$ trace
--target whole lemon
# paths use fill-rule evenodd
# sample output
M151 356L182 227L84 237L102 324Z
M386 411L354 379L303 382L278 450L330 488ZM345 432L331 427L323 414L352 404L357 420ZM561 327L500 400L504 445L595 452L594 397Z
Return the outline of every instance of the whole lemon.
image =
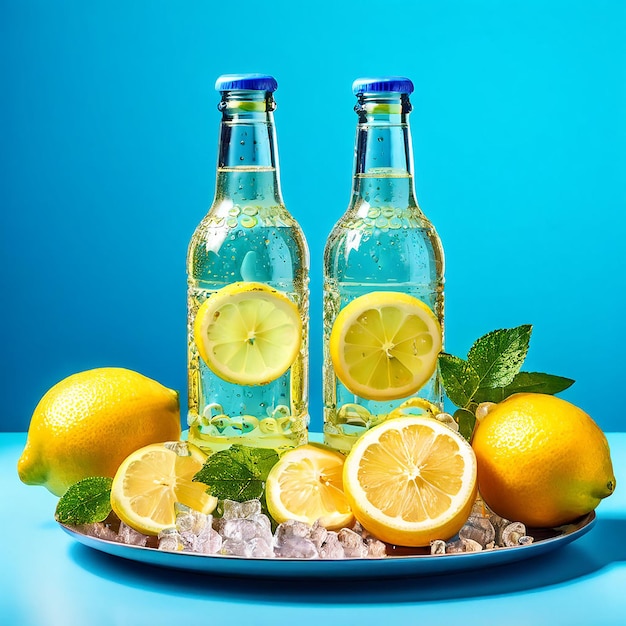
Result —
M136 372L122 368L97 368L69 376L52 387L39 402L31 419L25 448L18 462L18 474L23 483L44 486L55 495L61 496L75 482L89 476L104 476L113 477L122 461L135 450L152 443L179 439L181 432L178 393Z
M477 459L479 492L485 502L494 512L507 519L523 522L529 526L554 527L571 521L595 509L601 500L614 492L615 480L607 438L589 415L571 403L550 395L534 393L513 394L493 408L476 428L472 444Z

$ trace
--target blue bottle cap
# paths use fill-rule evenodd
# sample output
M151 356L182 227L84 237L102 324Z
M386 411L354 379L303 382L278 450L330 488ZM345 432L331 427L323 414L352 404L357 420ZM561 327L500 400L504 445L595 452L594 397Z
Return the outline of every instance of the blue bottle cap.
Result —
M414 90L414 86L411 80L405 77L394 76L388 77L359 78L354 81L352 86L353 94L358 95L363 93L384 92L391 92L405 94L411 94Z
M267 74L249 73L251 74L227 74L219 76L215 84L215 89L218 91L241 90L254 90L272 92L276 91L278 86L275 78Z

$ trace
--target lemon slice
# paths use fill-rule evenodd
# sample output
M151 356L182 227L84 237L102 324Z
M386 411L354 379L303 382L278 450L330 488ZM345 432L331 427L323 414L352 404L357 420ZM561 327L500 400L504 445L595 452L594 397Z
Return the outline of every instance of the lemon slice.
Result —
M302 338L302 324L298 308L285 294L262 283L248 282L236 282L215 292L199 308L194 325L194 339L201 357L210 369L221 378L229 382L242 385L259 385L266 384L278 378L286 372L295 360L300 349Z
M345 493L354 515L364 528L383 541L401 546L427 546L435 539L448 539L458 532L468 518L477 494L477 464L472 448L463 438L438 421L429 417L415 416L388 420L364 433L355 443L345 461L343 477Z
M343 491L342 474L345 456L321 444L307 444L286 452L271 470L266 481L266 501L269 512L276 522L281 523L289 519L301 521L312 525L317 520L328 529L337 529L350 525L354 519Z
M139 449L125 459L114 477L111 489L111 506L120 519L133 528L147 535L156 535L163 530L174 525L176 520L175 503L179 502L193 509L206 514L211 513L217 505L217 498L206 493L207 485L192 481L193 476L201 469L207 457L199 448L185 442L169 442L158 444L153 444Z
M417 298L400 292L373 292L356 298L340 311L333 325L330 337L330 354L337 377L351 392L363 398L373 400L392 400L412 395L426 383L436 369L438 355L442 347L442 334L439 322L429 307Z
M412 397L401 404L395 409L390 412L387 417L388 419L415 415L423 415L435 418L434 417L441 412L440 408L424 398Z

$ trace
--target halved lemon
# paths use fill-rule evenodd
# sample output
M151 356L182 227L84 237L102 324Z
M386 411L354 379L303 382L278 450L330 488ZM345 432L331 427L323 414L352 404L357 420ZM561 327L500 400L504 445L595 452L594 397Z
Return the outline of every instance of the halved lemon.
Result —
M270 471L266 483L266 501L269 512L276 522L281 523L289 519L301 521L312 525L317 520L327 529L338 529L349 525L354 519L343 490L342 474L345 457L332 449L320 444L307 444L286 452Z
M355 443L345 461L343 477L345 493L354 515L364 528L383 541L401 546L427 546L435 539L448 539L458 532L468 518L477 494L477 468L475 455L470 445L460 436L438 421L429 417L415 416L388 420L364 433Z
M259 385L266 384L278 378L286 372L295 360L300 349L302 338L302 323L298 308L285 294L262 283L250 282L236 282L215 292L199 307L194 324L194 337L200 356L212 371L226 381L242 385Z
M419 299L404 293L391 291L387 292L373 292L356 298L340 311L333 325L329 343L331 357L337 378L353 393L363 398L373 400L392 400L412 395L426 383L436 369L438 355L442 347L442 334L440 324L431 309Z
M179 502L195 510L208 514L214 510L218 499L206 493L207 485L192 481L193 477L202 467L207 457L200 449L186 442L167 442L159 444L153 444L139 449L126 458L117 471L111 487L111 506L120 519L133 528L147 535L156 535L163 530L174 525L176 520L175 503Z

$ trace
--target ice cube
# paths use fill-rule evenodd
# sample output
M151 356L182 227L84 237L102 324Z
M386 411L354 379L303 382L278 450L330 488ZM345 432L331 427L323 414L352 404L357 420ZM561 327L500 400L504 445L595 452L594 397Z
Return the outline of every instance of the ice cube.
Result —
M78 531L86 535L96 538L111 541L117 541L117 533L109 526L98 521L97 523L85 524L77 526Z
M180 535L185 547L184 550L205 554L215 554L221 549L222 543L222 538L217 531L213 529L211 522L211 516L208 516L208 522L198 530L181 530Z
M520 539L526 535L526 528L524 524L520 522L512 522L503 528L501 538L502 546L507 547L518 546Z
M435 415L435 419L439 421L455 432L459 432L459 427L458 423L454 420L453 416L446 412L442 412Z
M345 558L344 548L338 537L337 533L333 531L327 531L321 544L317 546L319 557L323 559L341 559Z
M478 404L475 412L475 416L478 423L480 423L487 415L496 405L496 403L490 402L482 402Z
M367 529L363 528L359 522L357 521L356 520L351 529L352 530L356 533L358 534L365 540L369 538L374 537L373 536Z
M158 550L175 551L182 551L185 547L181 537L178 531L175 527L167 528L160 532L158 536L159 541L158 546Z
M325 541L327 537L328 533L327 529L322 525L320 524L318 519L313 525L310 530L309 537L319 551L320 547Z
M250 500L243 502L238 502L227 499L223 501L223 520L233 519L246 518L261 514L262 510L260 500L256 499Z
M252 521L257 525L256 536L258 538L262 538L270 544L272 543L273 537L271 523L270 519L265 515L261 513L250 516L248 519Z
M233 520L227 520L220 526L220 531L225 538L240 538L243 540L250 540L256 538L263 539L269 543L273 542L270 519L263 515L259 515L252 518Z
M367 557L368 549L360 535L352 530L347 528L343 528L338 533L338 538L343 547L345 556L347 558L362 558Z
M446 553L453 553L476 552L482 551L483 547L477 542L471 539L460 537L459 538L447 543L446 546Z
M480 544L483 548L488 547L492 547L495 540L495 531L494 527L489 519L485 517L471 515L459 532L459 537L466 539L470 539Z
M386 545L375 537L366 529L362 527L360 523L357 520L352 527L352 530L362 538L367 549L367 556L371 558L380 558L386 556Z
M253 520L241 518L223 520L219 526L219 531L223 538L229 540L244 541L248 541L256 537L259 531L259 525Z
M430 555L441 555L446 553L446 541L438 539L430 542Z
M316 544L311 538L312 527L306 523L296 520L288 520L278 525L274 537L275 555L287 558L316 558L318 555ZM319 539L320 530L316 530L316 537ZM318 524L315 528L320 528Z
M318 557L318 552L314 543L308 538L295 535L285 537L282 541L275 543L275 551L276 555L285 558L296 558L313 559Z
M127 525L122 521L120 524L119 530L116 538L118 542L130 545L145 546L149 537L139 532Z
M234 556L247 557L247 543L241 540L237 539L224 539L220 551L221 554Z
M263 538L256 537L248 541L244 541L236 539L227 539L223 541L220 552L221 554L249 558L273 558L274 554L271 542L269 543Z
M504 546L503 539L503 532L505 528L511 524L511 521L498 515L492 512L489 517L489 518L495 530L495 545L500 546L500 547Z
M367 558L384 558L386 555L386 547L385 543L373 537L368 537L365 541L367 548Z
M278 525L275 534L276 541L280 543L285 539L289 537L293 537L310 538L311 531L312 527L305 523L297 520L288 520Z
M181 532L191 532L197 534L207 525L212 523L212 516L204 514L178 502L175 503L176 519L176 528Z
M265 539L261 537L256 537L249 542L249 556L259 558L274 558L274 553L271 538L269 542Z

